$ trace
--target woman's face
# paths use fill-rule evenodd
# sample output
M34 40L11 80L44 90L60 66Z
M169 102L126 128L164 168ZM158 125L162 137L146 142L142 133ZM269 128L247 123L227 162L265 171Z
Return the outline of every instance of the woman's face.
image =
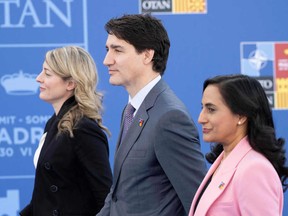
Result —
M49 66L45 61L43 64L43 68L39 75L37 76L36 81L40 83L40 92L39 97L43 100L47 102L52 104L54 108L56 108L60 109L62 105L67 99L73 95L73 91L74 87L70 86L72 85L71 81L67 80L67 81L64 80L54 72L53 72Z
M203 139L206 142L220 143L224 146L226 145L230 145L235 142L238 143L240 134L239 127L239 122L240 120L239 115L233 114L229 108L226 104L217 86L215 85L208 85L203 93L202 100L202 110L197 121L202 125Z

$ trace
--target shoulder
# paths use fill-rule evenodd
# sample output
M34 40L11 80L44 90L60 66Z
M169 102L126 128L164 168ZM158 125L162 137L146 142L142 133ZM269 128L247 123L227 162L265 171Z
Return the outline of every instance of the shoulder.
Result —
M245 156L243 158L238 165L238 168L237 168L239 172L251 171L251 168L256 168L267 169L267 171L273 171L274 169L274 168L270 162L265 156L258 152L252 149L251 150L247 152Z
M151 90L147 95L144 101L146 108L154 107L152 108L154 109L161 108L163 111L175 108L180 109L186 109L186 108L184 104L169 86L165 81L161 79Z
M106 135L95 120L89 118L84 116L84 117L80 119L75 128L74 131L77 134L88 134L93 135L97 134L97 136L100 136L106 139Z
M157 112L157 115L164 118L167 117L176 116L180 115L181 117L190 118L190 115L188 110L186 106L185 105L171 89L165 89L165 91L161 92L156 99L154 104L151 110L151 112Z
M262 186L264 185L269 186L270 184L275 185L281 185L281 183L278 175L276 171L273 166L267 158L260 153L255 151L256 150L251 149L239 163L236 170L235 175L236 179L240 179L239 184L244 185L245 181L248 184L252 184L257 183L257 185L263 184Z
M80 130L86 127L98 129L100 129L100 127L96 121L85 116L83 117L77 122L76 127L79 131Z
M234 173L233 183L231 188L235 194L234 197L237 197L237 202L241 210L241 214L246 215L250 215L254 214L259 215L278 215L282 208L283 204L283 194L282 185L279 177L276 171L270 162L261 154L251 149L240 162L236 168L235 175Z

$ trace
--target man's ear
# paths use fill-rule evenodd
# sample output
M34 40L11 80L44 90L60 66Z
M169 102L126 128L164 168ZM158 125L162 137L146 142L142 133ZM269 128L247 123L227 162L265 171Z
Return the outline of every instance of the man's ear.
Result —
M144 64L149 64L152 60L154 56L155 51L151 49L148 49L144 51Z

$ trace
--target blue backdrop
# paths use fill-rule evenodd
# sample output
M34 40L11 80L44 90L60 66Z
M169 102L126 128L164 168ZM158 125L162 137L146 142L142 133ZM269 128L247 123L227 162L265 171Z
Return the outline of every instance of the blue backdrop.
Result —
M1 101L0 122L0 215L15 216L30 201L33 187L34 175L33 156L47 120L53 113L51 105L41 101L38 97L39 92L35 77L41 70L46 51L60 46L72 44L84 47L91 53L96 62L100 79L99 88L104 94L104 123L111 131L113 135L109 138L110 150L110 160L112 166L115 146L119 130L121 112L128 99L126 91L121 87L111 86L108 81L109 77L107 69L102 63L106 53L105 44L107 35L104 29L104 25L110 18L120 16L126 13L132 13L151 12L162 20L167 29L171 42L170 56L164 78L188 107L193 118L196 122L201 108L202 83L206 78L219 74L242 73L257 77L265 89L272 108L275 121L277 136L283 136L288 142L288 31L287 27L288 13L288 0L267 1L253 0L232 1L226 0L128 0L122 1L104 0L0 0L0 97ZM202 149L204 153L209 152L209 143L204 143L201 137ZM285 192L285 205L288 206L288 192ZM288 215L288 207L284 207L284 215ZM201 136L201 127L196 123Z

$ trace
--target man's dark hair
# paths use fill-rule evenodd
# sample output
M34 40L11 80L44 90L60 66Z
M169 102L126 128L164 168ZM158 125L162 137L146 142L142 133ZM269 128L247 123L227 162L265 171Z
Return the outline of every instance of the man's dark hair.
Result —
M114 18L110 20L106 23L105 28L108 34L114 35L118 38L124 40L128 43L134 46L137 52L141 53L144 51L149 49L154 50L153 65L153 70L163 75L165 70L169 54L170 42L167 32L160 20L154 17L149 14L135 14L131 15L124 15L119 18Z

